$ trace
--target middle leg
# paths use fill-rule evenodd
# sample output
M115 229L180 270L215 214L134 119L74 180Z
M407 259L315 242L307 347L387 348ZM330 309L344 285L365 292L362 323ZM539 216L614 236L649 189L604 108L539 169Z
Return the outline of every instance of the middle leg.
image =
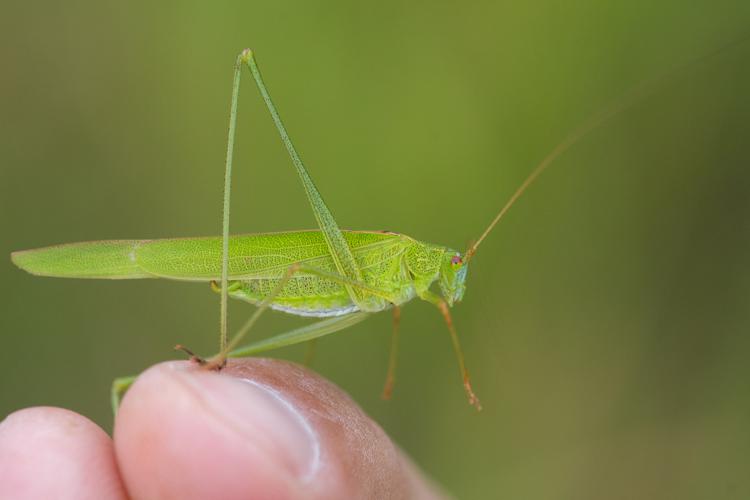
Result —
M401 315L399 306L394 305L393 310L393 325L388 370L386 380L381 397L382 399L387 400L391 398L396 378L396 369L398 352L400 317Z

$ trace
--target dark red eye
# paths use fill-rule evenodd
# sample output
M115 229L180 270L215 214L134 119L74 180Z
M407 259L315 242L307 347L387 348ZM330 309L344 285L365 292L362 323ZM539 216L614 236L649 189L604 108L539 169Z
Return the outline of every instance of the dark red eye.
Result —
M452 256L451 263L454 265L460 265L462 262L462 258L459 256L457 255L453 257Z

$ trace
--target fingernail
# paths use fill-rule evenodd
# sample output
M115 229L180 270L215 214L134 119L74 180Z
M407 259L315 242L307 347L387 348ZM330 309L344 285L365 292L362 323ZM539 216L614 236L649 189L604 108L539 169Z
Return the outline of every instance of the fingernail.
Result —
M213 416L217 424L224 427L246 441L248 445L257 447L269 461L273 460L286 469L295 477L303 481L311 479L318 470L320 463L320 443L313 427L300 409L288 398L283 394L271 387L249 379L237 378L221 374L192 370L187 371L177 370L178 378L190 385L193 389L194 396L201 399L208 413Z

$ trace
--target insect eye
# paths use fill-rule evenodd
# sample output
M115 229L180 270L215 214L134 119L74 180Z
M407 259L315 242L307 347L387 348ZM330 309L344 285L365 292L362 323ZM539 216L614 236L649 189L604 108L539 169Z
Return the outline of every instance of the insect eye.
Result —
M456 255L457 256L452 257L451 262L454 266L457 266L462 264L462 259L460 256Z

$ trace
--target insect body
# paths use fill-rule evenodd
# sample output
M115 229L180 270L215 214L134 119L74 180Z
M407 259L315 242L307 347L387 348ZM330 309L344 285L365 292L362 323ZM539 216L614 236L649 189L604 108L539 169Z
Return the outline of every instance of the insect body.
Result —
M390 361L384 396L389 397L394 383L398 333L399 306L417 296L436 305L440 310L448 327L469 401L480 409L480 404L473 392L449 308L463 297L467 265L459 254L442 246L427 244L396 233L341 230L324 202L297 153L271 100L251 51L246 49L237 58L234 74L225 176L223 237L152 240L123 240L76 243L13 253L13 262L30 273L45 276L118 279L137 278L163 278L194 281L209 281L221 294L220 353L204 364L215 369L223 368L227 355L242 355L313 339L352 325L371 313L394 308L394 326ZM301 180L320 230L236 236L229 237L229 216L232 162L241 70L244 65L249 68ZM328 318L316 324L277 336L230 353L267 307L298 315ZM227 333L227 297L237 298L256 304L259 308L229 343ZM133 379L114 383L113 400L116 407L121 392ZM437 281L441 296L429 290Z
M463 297L466 266L457 252L444 247L420 242L402 234L364 231L342 231L361 273L364 284L379 293L363 304L353 302L342 282L322 277L323 273L336 274L336 267L322 233L316 230L234 236L229 238L228 280L228 296L258 305L270 296L269 308L301 316L320 317L339 316L359 311L377 312L404 304L416 296L423 297L437 281L442 296L449 306ZM128 279L133 278L163 278L188 281L216 282L221 279L221 237L151 240L126 240L76 243L13 253L13 260L20 267L36 275L76 278ZM292 264L301 264L320 272L314 273L303 269L291 276L277 293L273 293Z

